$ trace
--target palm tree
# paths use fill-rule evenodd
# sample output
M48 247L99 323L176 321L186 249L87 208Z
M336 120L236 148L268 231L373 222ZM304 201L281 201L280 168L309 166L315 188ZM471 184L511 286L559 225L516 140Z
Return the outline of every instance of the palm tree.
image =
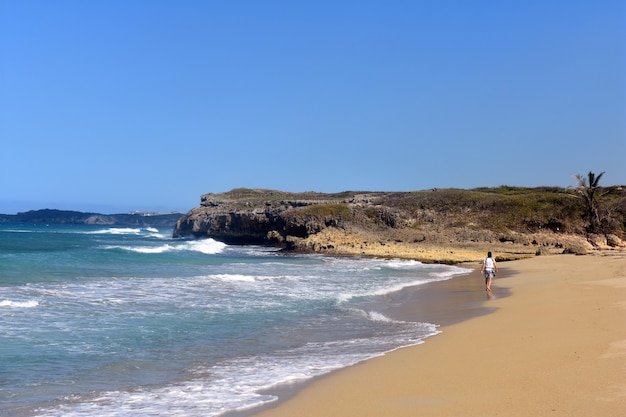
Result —
M585 178L581 175L574 176L578 183L578 186L575 191L581 196L585 203L587 211L587 216L590 222L589 229L590 232L594 232L598 230L600 225L600 219L598 209L598 199L600 196L597 192L599 185L600 178L602 177L605 172L603 172L597 175L590 171Z

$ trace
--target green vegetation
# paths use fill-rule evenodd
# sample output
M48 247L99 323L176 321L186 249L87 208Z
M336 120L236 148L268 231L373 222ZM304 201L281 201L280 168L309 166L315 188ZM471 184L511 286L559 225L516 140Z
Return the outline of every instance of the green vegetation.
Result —
M355 194L351 192L345 192L334 194L326 194L312 191L296 193L267 189L236 188L225 193L215 194L206 194L205 197L224 197L235 200L244 200L253 202L266 201L295 200L302 200L306 201L317 200L327 200L329 199L342 200Z
M415 221L413 228L419 228L427 224L444 224L456 227L465 227L497 231L512 230L522 232L535 232L541 230L550 230L556 232L581 233L586 230L586 208L573 190L551 187L528 188L503 186L496 188L479 188L470 190L452 189L439 189L407 193L396 193L385 198L385 205L396 207L408 213ZM604 233L619 233L625 229L626 209L626 194L618 187L611 187L595 194L596 204L611 202L612 210L605 210Z
M351 217L351 213L349 208L347 204L314 204L316 205L307 206L302 208L297 211L298 216L303 217L316 217L321 218L329 216L338 217L342 217L346 220L349 220Z
M588 223L589 221L588 231L593 233L600 232L602 220L600 216L600 202L599 200L602 194L599 190L599 182L604 173L604 172L597 175L590 171L586 177L579 175L575 175L578 185L576 191L582 199L586 207L586 216Z

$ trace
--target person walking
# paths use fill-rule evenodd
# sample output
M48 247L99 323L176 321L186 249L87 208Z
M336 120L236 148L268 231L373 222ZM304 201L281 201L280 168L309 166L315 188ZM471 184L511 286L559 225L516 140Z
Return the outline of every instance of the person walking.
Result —
M497 264L495 260L492 256L492 252L489 251L486 258L483 260L481 272L485 278L486 291L491 291L491 286L492 280L498 270Z

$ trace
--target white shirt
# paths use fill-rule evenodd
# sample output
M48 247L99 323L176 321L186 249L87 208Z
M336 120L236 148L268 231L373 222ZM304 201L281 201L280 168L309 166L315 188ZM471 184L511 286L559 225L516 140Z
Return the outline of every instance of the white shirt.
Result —
M485 268L486 269L494 269L494 265L495 263L493 259L494 258L486 258L484 262Z

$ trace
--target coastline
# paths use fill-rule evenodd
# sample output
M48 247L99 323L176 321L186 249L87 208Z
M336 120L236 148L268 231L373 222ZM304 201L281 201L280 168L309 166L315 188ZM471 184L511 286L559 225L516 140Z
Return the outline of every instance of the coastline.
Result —
M444 280L404 288L396 292L386 295L383 303L377 302L375 307L379 312L393 320L408 321L416 321L435 324L440 327L468 320L474 317L491 313L493 309L488 302L493 296L488 297L484 291L484 280L480 272L480 263L472 262L457 265L467 269L468 273ZM308 380L278 385L263 391L261 393L278 397L275 401L245 409L226 412L221 417L247 417L254 416L261 411L277 407L316 381L331 376L347 368L342 368ZM497 297L506 297L510 295L510 290L502 288ZM507 277L508 271L503 271L498 275L502 278ZM431 336L425 339L430 341Z
M459 416L510 415L512 409L520 415L583 416L593 415L618 416L626 409L626 380L624 364L626 356L626 320L620 319L626 306L626 257L623 251L607 251L584 256L566 255L544 256L498 264L502 272L494 282L494 298L483 304L465 304L467 320L459 316L445 320L445 312L438 314L442 332L419 345L403 348L318 378L286 395L286 390L279 393L280 399L263 407L250 410L245 414L257 417L308 416L410 417L416 414L434 416ZM393 318L413 312L408 307ZM512 292L512 297L500 297L508 291ZM464 276L449 281L462 282ZM483 281L473 273L469 276ZM487 315L485 308L495 312Z

